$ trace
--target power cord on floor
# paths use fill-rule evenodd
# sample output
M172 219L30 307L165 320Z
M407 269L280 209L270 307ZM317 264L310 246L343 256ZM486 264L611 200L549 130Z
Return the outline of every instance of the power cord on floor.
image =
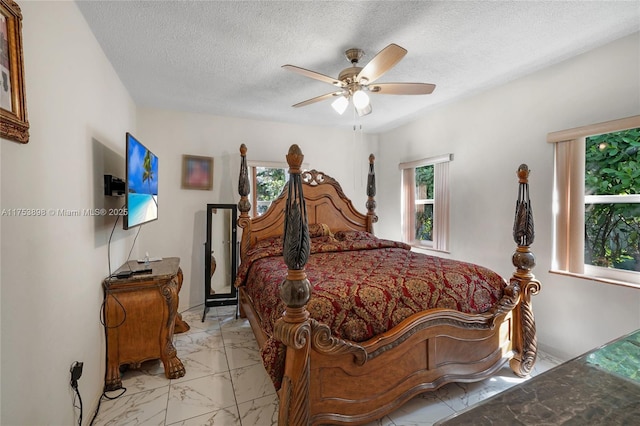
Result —
M75 392L73 404L74 408L80 409L80 413L78 421L78 425L82 426L83 411L83 407L82 400L78 387L78 381L82 374L83 363L77 361L72 364L70 370L71 376L70 385ZM78 406L76 403L76 397L79 404Z
M103 392L99 399L98 404L95 411L93 416L89 424L89 426L93 425L99 413L101 403L103 399L103 398L109 400L114 400L120 397L125 393L127 389L123 387L121 390L122 392L116 396L112 397L108 396L104 390Z

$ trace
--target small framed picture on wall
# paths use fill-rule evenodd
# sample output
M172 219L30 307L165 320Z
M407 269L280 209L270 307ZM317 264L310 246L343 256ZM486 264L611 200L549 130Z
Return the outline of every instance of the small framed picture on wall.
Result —
M212 190L213 186L213 158L211 157L188 155L183 155L182 164L182 189Z

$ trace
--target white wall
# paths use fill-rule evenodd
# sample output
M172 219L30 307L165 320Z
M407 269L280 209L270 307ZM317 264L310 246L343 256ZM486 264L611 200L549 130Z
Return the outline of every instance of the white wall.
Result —
M73 424L78 420L74 413L69 368L74 361L84 361L84 371L79 383L84 405L85 424L95 408L104 383L104 331L99 319L102 296L101 282L107 274L107 239L116 218L58 217L48 214L44 217L2 217L1 322L2 361L1 380L2 409L0 423L4 425ZM124 172L124 136L126 131L135 131L136 117L135 106L93 36L74 2L20 2L23 15L23 32L27 104L31 138L27 145L1 140L1 208L81 209L86 208L115 207L113 202L102 195L102 174ZM111 248L112 262L119 265L126 257L132 238L120 228L115 234Z
M540 346L564 357L574 356L640 327L640 290L550 274L552 213L553 145L546 143L546 133L640 114L640 35L636 33L608 45L489 91L426 113L422 118L380 136L378 186L379 234L391 238L400 238L400 174L397 163L448 153L455 154L450 167L451 189L451 257L486 265L508 277L514 272L510 259L515 247L511 234L517 190L516 168L526 162L532 170L530 176L531 196L536 224L536 239L531 249L537 256L536 276L542 281L542 292L533 299Z
M368 169L368 158L371 148L375 148L376 137L348 131L317 127L313 128L280 123L150 109L139 109L137 138L159 157L159 220L143 226L136 246L140 253L148 252L153 257L180 257L185 279L180 294L180 311L204 303L204 248L206 224L206 203L235 203L240 199L237 191L240 160L239 147L243 142L248 146L247 159L257 161L286 162L285 156L291 144L299 145L310 168L321 170L338 180L357 208L366 213L366 177ZM214 157L214 189L210 191L181 189L181 163L183 154Z

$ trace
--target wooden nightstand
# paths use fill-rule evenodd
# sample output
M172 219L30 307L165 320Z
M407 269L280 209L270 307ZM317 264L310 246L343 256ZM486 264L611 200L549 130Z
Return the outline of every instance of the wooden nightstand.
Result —
M178 294L182 284L183 276L179 264L180 259L175 256L158 261L152 262L147 266L131 260L115 272L114 276L123 271L138 271L144 268L151 268L151 272L134 274L125 278L108 278L103 281L104 297L104 318L107 350L105 386L105 390L113 390L121 388L120 366L128 364L137 369L143 361L159 358L163 362L166 378L175 379L184 376L185 370L172 343L174 332L188 331L189 327L177 313L178 303Z

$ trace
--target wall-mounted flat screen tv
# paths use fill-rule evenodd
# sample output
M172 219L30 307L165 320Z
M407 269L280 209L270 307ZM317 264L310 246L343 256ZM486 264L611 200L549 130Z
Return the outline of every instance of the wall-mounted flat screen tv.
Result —
M124 217L124 229L129 229L158 219L158 158L145 146L132 135L128 132L126 135L126 194L125 205L127 213Z

